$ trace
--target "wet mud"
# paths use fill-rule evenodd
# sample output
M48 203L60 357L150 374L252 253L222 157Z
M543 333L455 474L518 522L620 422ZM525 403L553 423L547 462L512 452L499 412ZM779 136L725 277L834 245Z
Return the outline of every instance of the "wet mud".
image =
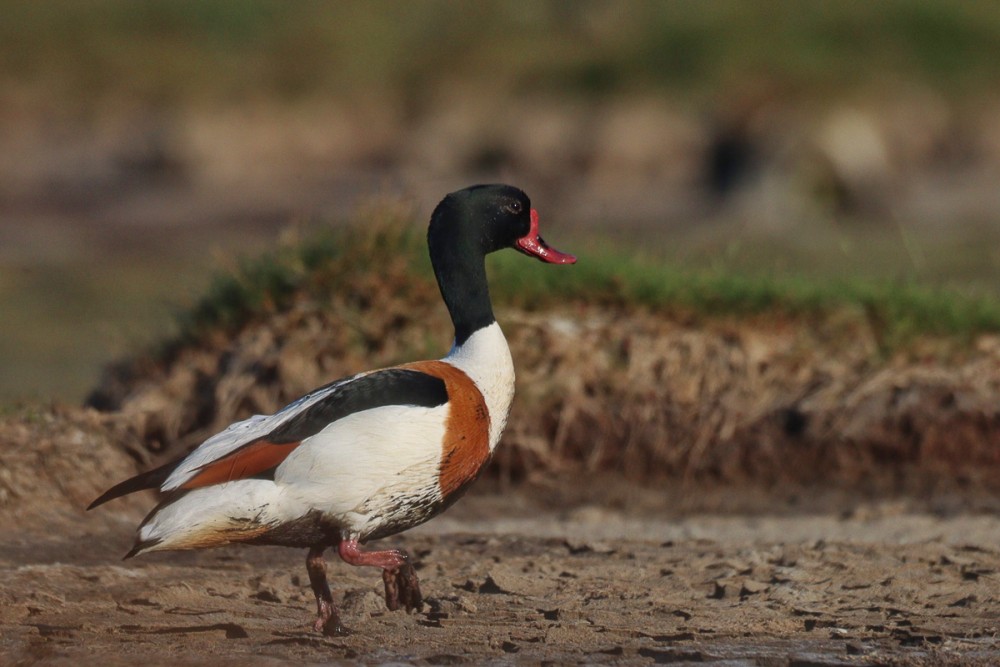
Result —
M403 546L415 556L426 603L421 613L389 612L384 605L378 571L351 567L328 555L331 582L348 634L328 638L311 630L316 608L305 571L305 551L272 547L231 547L196 553L159 554L121 563L137 514L131 509L96 517L89 514L59 530L18 532L0 546L0 658L2 664L398 664L665 664L856 665L994 664L1000 657L1000 518L968 512L941 516L884 503L845 516L832 513L735 515L720 513L667 518L658 512L625 513L596 505L557 509L540 505L537 498L486 494L470 497L435 522L382 543Z

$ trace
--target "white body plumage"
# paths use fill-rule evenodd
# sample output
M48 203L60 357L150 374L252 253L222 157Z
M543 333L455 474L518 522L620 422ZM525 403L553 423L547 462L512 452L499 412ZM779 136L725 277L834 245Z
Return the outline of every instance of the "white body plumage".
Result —
M387 406L357 412L335 421L291 451L274 472L274 480L244 479L191 490L161 506L139 529L139 543L149 545L136 552L203 547L211 543L246 539L247 532L264 532L317 512L326 521L362 541L392 525L394 533L430 519L444 504L439 478L442 446L450 404L435 407ZM514 370L507 342L497 322L473 334L462 346L457 346L442 360L466 373L483 395L489 414L489 449L492 454L505 427L514 392ZM180 488L203 466L220 459L321 400L333 387L312 393L272 416L257 415L230 427L192 452L163 485L164 492Z

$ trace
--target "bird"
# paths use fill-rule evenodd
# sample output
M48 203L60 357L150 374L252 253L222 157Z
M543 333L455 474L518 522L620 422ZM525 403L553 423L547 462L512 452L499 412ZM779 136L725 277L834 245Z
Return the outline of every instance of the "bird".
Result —
M438 515L462 495L490 461L507 422L514 393L514 367L509 347L493 313L484 256L508 247L552 265L574 264L577 258L550 247L539 234L539 216L523 190L506 184L474 185L446 195L432 212L426 238L434 274L454 328L453 344L445 357L363 372L322 385L271 415L253 415L208 438L185 456L114 485L90 504L89 509L142 489L159 489L162 498L138 526L135 543L124 559L157 551L197 549L237 543L307 548L306 567L318 610L313 630L330 636L346 633L329 587L324 551L333 548L346 564L381 568L387 609L421 612L424 601L411 557L402 549L363 550L361 545L408 530Z

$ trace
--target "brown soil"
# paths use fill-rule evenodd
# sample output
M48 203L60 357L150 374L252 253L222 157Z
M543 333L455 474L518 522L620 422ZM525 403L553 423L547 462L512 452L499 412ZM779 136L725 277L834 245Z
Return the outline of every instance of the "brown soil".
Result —
M130 439L119 419L87 411L65 409L18 415L0 423L3 442L0 511L0 664L257 664L316 662L346 664L593 663L597 664L708 663L780 665L901 664L993 664L1000 656L1000 518L971 511L968 501L931 514L925 501L904 500L863 503L817 489L790 503L745 487L674 485L668 488L641 488L618 476L562 478L511 488L490 479L441 518L387 542L407 548L417 559L428 607L413 615L383 609L378 573L330 561L331 577L350 635L328 639L309 630L314 608L300 550L259 547L158 555L121 563L135 526L154 499L140 494L87 514L80 509L105 485L135 468L122 445Z
M421 614L385 611L377 573L330 562L331 575L350 635L328 639L309 630L314 609L301 552L277 548L230 548L198 553L162 555L121 564L117 559L130 543L131 516L117 515L115 527L96 517L82 517L69 533L19 534L0 547L0 661L4 664L272 664L292 661L349 664L412 664L552 663L639 664L736 660L735 664L798 665L889 664L992 664L999 658L1000 604L1000 519L982 516L933 517L883 505L845 519L830 515L731 517L697 515L675 520L590 506L566 512L543 507L521 496L486 495L470 498L435 523L392 540L417 556L427 605Z

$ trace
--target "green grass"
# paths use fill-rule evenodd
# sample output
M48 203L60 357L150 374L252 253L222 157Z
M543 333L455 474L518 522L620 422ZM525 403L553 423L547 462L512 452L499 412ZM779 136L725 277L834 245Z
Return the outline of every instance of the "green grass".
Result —
M351 226L317 226L282 243L275 249L251 258L243 258L233 270L218 273L212 278L204 295L189 308L176 311L181 344L195 339L206 331L219 328L230 329L240 326L252 317L284 308L292 299L304 296L323 303L332 290L337 290L351 276L366 270L377 270L386 256L404 258L416 281L432 279L430 265L426 255L423 226L404 220L399 211L382 209L362 214Z
M424 240L426 221L412 211L367 212L345 228L328 224L287 236L282 244L268 238L199 239L174 250L163 240L134 255L117 256L99 248L82 249L76 262L27 270L10 267L0 269L0 305L15 316L0 322L0 402L22 398L78 400L97 383L101 367L114 359L189 343L212 331L231 331L252 319L283 310L295 299L307 299L321 309L350 289L364 295L385 276L372 274L389 256L403 267L393 269L393 285L380 290L406 300L437 297ZM581 261L573 267L549 267L509 251L490 256L491 290L499 307L540 309L550 305L579 305L641 305L688 322L695 318L800 318L804 324L842 331L841 323L860 324L873 331L886 354L929 336L953 342L961 348L981 333L1000 331L1000 302L997 291L996 234L958 243L933 235L913 241L922 258L916 264L889 234L864 230L866 241L838 244L835 232L795 234L808 243L777 245L772 238L734 240L732 226L686 234L681 231L627 233L610 242L553 226L545 234L557 248L577 253ZM246 255L241 261L211 262L205 247L227 247L221 256ZM627 239L632 237L644 239L642 254ZM431 292L405 292L408 283ZM400 271L413 277L400 281Z
M987 295L973 295L903 280L829 279L790 274L755 274L718 264L703 270L675 263L639 258L627 249L606 243L590 243L595 250L581 254L579 263L569 268L526 264L525 257L513 252L500 252L487 259L495 303L534 309L566 303L646 307L670 315L728 319L771 315L811 321L846 312L866 321L886 353L925 337L946 338L966 344L978 334L1000 332L1000 301ZM183 316L182 338L189 339L215 327L235 327L255 316L284 307L292 298L311 298L322 304L351 275L378 269L382 257L404 257L414 282L430 283L433 279L423 239L423 225L396 218L385 224L325 228L290 245L242 263L236 272L217 277L205 297Z
M805 94L871 85L882 88L887 81L918 80L949 93L978 95L983 86L1000 78L995 46L1000 36L1000 4L957 0L904 0L825 2L815 0L756 3L721 0L674 2L634 0L624 4L489 0L467 4L436 0L383 0L338 2L262 0L109 0L98 3L76 0L32 3L0 1L0 70L6 81L48 87L90 106L110 94L163 106L190 100L295 99L317 95L340 99L394 94L417 105L439 82L469 79L492 84L486 89L498 94L546 92L600 95L646 86L695 96L710 95L750 77Z
M666 312L713 318L733 318L766 315L817 320L846 310L866 319L886 353L925 337L947 337L966 344L977 334L1000 332L1000 301L984 296L968 296L952 290L904 282L876 281L858 278L831 280L791 275L753 275L721 267L697 269L639 260L610 251L582 257L580 263L568 271L525 271L516 257L499 255L493 263L497 297L532 307L540 307L549 303L574 299L579 302L639 305Z

